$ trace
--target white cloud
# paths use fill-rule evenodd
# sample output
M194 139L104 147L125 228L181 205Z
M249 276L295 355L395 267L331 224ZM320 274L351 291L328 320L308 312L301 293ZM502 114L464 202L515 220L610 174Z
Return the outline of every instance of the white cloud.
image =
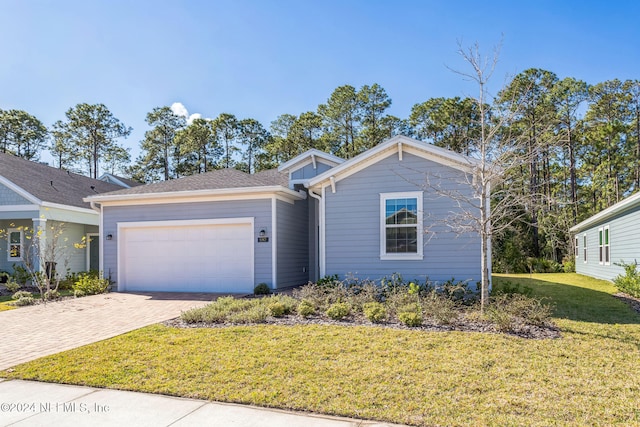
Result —
M189 125L196 119L202 118L202 115L199 113L195 113L190 115L189 115L187 119L187 124Z
M202 113L196 113L190 114L186 108L182 103L178 102L174 102L170 108L173 113L179 116L186 118L187 125L190 125L195 119L202 118ZM211 119L206 119L209 120Z
M190 117L186 108L182 103L178 102L174 102L171 106L170 108L173 113L179 116L180 116L187 118Z

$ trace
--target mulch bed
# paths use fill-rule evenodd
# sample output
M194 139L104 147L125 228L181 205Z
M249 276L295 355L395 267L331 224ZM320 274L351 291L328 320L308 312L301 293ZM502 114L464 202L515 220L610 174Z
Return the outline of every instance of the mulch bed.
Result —
M639 314L640 314L640 298L637 298L627 294L625 293L619 292L613 295L613 296L619 299L627 304L635 311Z
M561 337L559 329L552 325L545 326L519 325L513 331L503 332L498 331L493 324L486 322L461 321L448 325L439 325L426 321L421 327L409 327L399 322L390 322L375 324L371 323L362 316L350 316L346 319L339 321L333 320L318 316L313 316L306 318L295 315L289 315L278 318L270 317L262 324L287 326L308 325L353 326L364 326L374 328L390 328L404 330L412 330L430 332L460 331L465 332L500 333L530 339L553 339ZM234 326L249 326L257 324L211 323L187 323L178 318L163 322L165 326L180 328L222 328Z

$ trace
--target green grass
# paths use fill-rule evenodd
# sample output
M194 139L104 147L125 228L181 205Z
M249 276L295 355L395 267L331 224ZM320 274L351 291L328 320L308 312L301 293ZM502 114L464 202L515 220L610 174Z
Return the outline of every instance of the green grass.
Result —
M640 425L640 316L610 294L616 291L611 284L573 274L539 274L495 277L496 286L507 280L533 288L534 295L549 297L555 304L555 321L562 332L562 338L551 340L529 340L506 335L456 332L429 332L360 326L240 326L211 329L178 329L155 325L108 340L27 363L0 374L7 377L80 384L309 411L410 424L459 426L474 425Z

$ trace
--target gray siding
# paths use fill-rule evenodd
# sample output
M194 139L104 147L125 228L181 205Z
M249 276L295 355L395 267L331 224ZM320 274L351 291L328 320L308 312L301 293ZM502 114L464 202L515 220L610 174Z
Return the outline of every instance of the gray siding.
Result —
M450 198L441 197L426 185L427 172L450 178L441 181L442 187L454 188L471 193L470 186L458 183L464 179L463 173L436 163L405 153L401 162L395 153L360 171L336 183L336 193L332 194L331 187L325 188L326 260L326 275L337 274L342 277L351 273L359 278L376 280L397 272L407 280L418 280L423 282L427 279L439 282L453 278L457 280L469 280L475 290L475 283L480 280L480 237L476 234L467 234L459 236L449 231L443 222L457 208ZM431 231L424 236L423 260L380 260L380 193L407 191L424 191L424 226ZM431 185L437 185L437 179L432 176Z
M309 179L314 177L332 168L332 166L322 162L318 159L316 159L316 169L313 168L313 164L309 164L299 169L292 171L291 175L291 179Z
M623 261L627 263L640 262L640 205L614 217L600 222L577 234L578 240L578 256L576 260L576 272L597 278L611 280L618 275L624 273L624 269L614 264ZM610 247L610 265L599 264L599 228L609 225ZM586 232L587 238L587 263L584 262L583 253L583 236Z
M296 201L293 205L283 201L276 200L277 230L277 287L279 288L307 283L309 279L308 224L308 200Z
M104 213L102 235L113 234L113 240L104 240L103 267L104 275L110 275L114 281L117 277L117 226L117 222L154 221L179 220L212 219L246 217L254 217L254 232L256 237L260 229L265 228L270 229L271 221L271 199L264 199L260 200L203 202L129 206L104 206ZM257 237L254 246L254 273L255 285L264 282L271 286L272 282L272 258L271 243L257 243Z
M22 205L33 204L29 201L4 185L0 184L0 205Z

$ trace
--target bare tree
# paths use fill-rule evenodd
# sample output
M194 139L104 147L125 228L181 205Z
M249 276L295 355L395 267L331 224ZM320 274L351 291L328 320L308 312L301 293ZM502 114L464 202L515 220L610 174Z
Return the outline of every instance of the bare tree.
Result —
M510 124L520 108L518 100L514 98L512 103L502 103L499 111L489 106L490 98L487 87L488 82L495 70L499 55L500 45L495 49L493 55L489 57L481 55L478 43L466 49L459 45L459 53L472 69L468 72L453 71L476 84L478 89L477 96L471 98L477 106L478 135L471 140L471 148L467 157L469 169L472 173L456 174L452 176L443 176L430 172L426 177L426 187L439 196L448 197L453 203L454 207L443 221L448 229L458 235L478 234L481 238L481 306L482 310L487 306L491 284L491 240L494 235L503 231L526 217L523 201L528 200L523 192L517 190L523 188L524 174L514 172L527 164L529 152L521 139L509 133ZM453 180L458 180L460 185L446 185Z

